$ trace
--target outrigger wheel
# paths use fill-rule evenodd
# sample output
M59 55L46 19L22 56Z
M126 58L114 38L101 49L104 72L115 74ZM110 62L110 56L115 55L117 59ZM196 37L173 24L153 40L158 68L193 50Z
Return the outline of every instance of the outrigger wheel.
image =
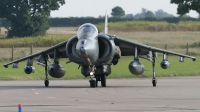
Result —
M47 79L44 81L45 87L48 87L49 85L49 80Z
M156 87L157 81L156 79L152 79L153 88L154 87Z

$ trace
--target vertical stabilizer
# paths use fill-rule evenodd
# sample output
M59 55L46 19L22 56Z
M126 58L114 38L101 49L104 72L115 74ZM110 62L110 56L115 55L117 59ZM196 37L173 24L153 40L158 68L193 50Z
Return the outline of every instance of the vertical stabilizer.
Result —
M107 14L106 12L105 19L105 24L104 33L107 34L108 34L108 19Z

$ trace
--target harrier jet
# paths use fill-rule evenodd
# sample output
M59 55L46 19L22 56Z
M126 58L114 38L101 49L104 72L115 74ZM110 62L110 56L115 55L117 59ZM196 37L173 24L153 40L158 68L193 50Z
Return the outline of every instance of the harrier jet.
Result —
M111 72L111 65L116 65L121 56L132 56L135 58L130 63L128 67L130 72L135 75L139 75L143 74L144 70L144 65L138 60L141 58L147 59L152 63L153 69L153 76L152 83L155 88L157 82L155 72L155 61L157 52L159 53L163 53L163 59L160 65L164 69L170 68L170 64L168 60L168 54L179 56L180 58L179 62L184 62L184 58L190 58L195 62L196 58L191 56L162 49L140 43L128 40L118 37L114 35L108 35L108 20L106 15L105 18L105 29L104 33L99 33L97 27L90 23L86 23L80 26L78 30L76 35L65 41L57 44L47 49L42 51L13 61L4 65L5 68L12 64L13 69L18 67L18 63L22 61L27 60L27 64L24 68L24 72L27 74L31 74L35 71L35 67L33 65L33 61L37 56L37 64L44 66L45 70L45 78L44 83L47 88L49 85L48 73L52 77L56 78L60 78L65 75L65 71L64 67L59 64L59 58L67 58L70 60L65 63L73 62L77 64L81 67L81 72L85 77L89 76L90 87L97 87L98 81L100 81L102 87L106 87L106 78ZM47 62L50 60L50 56L53 56L54 60L53 63L49 67Z

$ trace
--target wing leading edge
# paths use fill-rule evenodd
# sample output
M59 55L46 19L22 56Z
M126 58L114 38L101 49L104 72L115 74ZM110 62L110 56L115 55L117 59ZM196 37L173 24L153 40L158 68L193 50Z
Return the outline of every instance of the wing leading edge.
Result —
M64 58L65 56L67 58L66 54L63 52L65 52L65 48L68 41L67 39L66 41L64 41L53 46L48 48L49 49L44 50L39 52L25 57L18 59L6 64L4 64L5 69L6 68L10 65L14 63L18 63L25 60L30 59L32 59L40 55L53 55L55 49L57 49L60 54L60 56Z
M124 39L120 37L115 37L114 42L115 40L116 46L117 44L120 48L122 53L122 56L130 56L134 54L134 48L135 46L139 47L142 51L140 52L146 51L150 51L162 53L170 54L179 56L185 58L191 58L194 62L196 59L195 57L183 54L174 52L171 51L158 48L147 45L132 41Z

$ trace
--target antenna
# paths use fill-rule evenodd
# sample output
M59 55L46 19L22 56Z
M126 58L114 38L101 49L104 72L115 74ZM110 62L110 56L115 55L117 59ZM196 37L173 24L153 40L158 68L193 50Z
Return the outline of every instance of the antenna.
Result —
M105 19L105 24L104 33L107 34L108 34L108 21L107 12L106 10Z

